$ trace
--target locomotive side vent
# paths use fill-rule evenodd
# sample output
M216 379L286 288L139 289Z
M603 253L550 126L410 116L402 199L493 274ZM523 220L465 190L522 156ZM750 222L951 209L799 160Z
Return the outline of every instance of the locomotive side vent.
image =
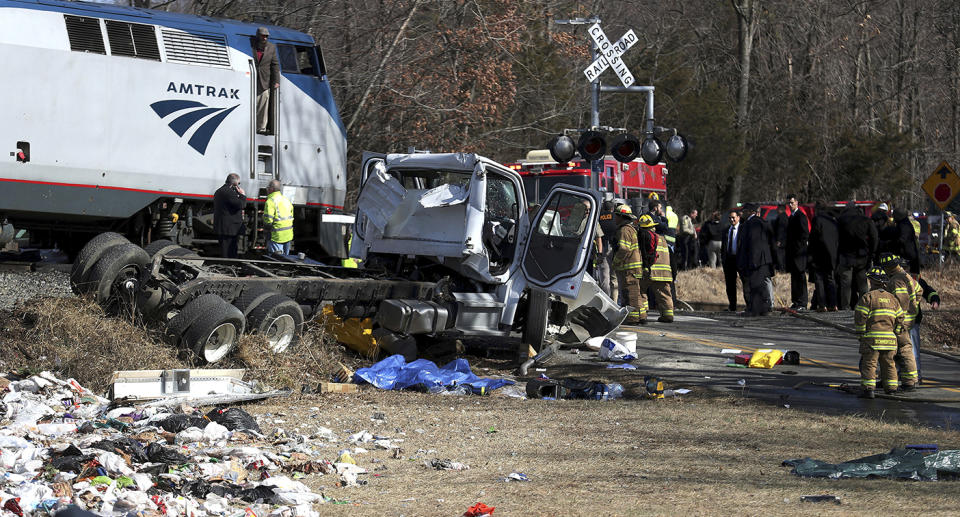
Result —
M106 54L106 52L99 20L98 18L64 15L67 31L72 51L90 52L102 54Z
M154 26L148 25L106 20L105 22L112 55L135 57L159 61L160 55Z
M182 32L176 30L162 29L162 35L167 61L173 63L179 63L205 65L221 67L230 67L225 38L221 35L214 35Z

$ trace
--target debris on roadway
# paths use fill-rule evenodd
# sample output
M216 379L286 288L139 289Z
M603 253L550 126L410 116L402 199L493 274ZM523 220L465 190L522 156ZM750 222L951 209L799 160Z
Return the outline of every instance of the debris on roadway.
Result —
M956 480L960 479L960 450L944 450L926 454L921 450L909 448L894 448L888 453L873 455L837 464L807 458L786 460L781 465L792 467L791 473L801 477L818 477L834 479L857 478L884 478L923 481Z

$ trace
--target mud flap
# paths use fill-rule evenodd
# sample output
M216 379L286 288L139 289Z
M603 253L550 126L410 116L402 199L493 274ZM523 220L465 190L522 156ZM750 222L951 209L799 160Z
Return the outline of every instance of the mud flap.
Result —
M597 283L590 275L585 273L578 296L574 301L568 304L566 325L569 330L558 337L558 341L565 343L578 343L583 342L592 337L605 336L619 327L627 317L629 309L617 306L610 297L603 292Z

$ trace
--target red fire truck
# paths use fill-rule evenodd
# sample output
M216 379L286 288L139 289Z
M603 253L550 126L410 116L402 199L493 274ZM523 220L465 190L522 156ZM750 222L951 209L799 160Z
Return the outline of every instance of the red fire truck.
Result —
M507 166L517 171L523 178L525 190L531 203L540 203L553 186L559 183L564 183L591 189L591 170L590 163L575 157L573 161L563 164L558 163L552 159L548 150L531 150L525 159ZM651 167L639 159L626 163L617 162L612 156L608 155L601 161L601 169L598 175L598 191L603 192L612 192L616 197L626 199L645 198L651 193L656 193L660 199L665 199L667 168L663 162Z

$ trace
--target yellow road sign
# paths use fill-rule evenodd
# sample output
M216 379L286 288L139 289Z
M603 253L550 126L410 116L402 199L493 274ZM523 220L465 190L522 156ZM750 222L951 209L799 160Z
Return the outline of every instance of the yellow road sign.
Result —
M943 161L922 184L922 188L940 209L944 210L960 192L960 178L946 161Z

